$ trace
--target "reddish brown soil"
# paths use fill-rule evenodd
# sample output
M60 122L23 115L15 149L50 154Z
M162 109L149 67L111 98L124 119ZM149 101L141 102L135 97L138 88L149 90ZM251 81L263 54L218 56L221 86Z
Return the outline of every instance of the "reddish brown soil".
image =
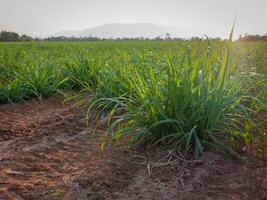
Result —
M0 105L0 200L88 200L131 199L129 200L144 199L152 200L165 199L189 200L200 199L242 200L267 199L267 163L264 162L266 154L259 155L251 154L246 161L242 163L237 161L224 159L220 154L210 152L206 153L197 161L185 161L177 153L173 153L162 147L146 149L141 146L130 147L119 145L106 149L101 155L98 148L102 141L103 131L100 126L96 135L90 134L92 129L85 127L85 112L83 108L72 103L62 104L62 100L56 97L41 101L33 100L23 103L12 105Z

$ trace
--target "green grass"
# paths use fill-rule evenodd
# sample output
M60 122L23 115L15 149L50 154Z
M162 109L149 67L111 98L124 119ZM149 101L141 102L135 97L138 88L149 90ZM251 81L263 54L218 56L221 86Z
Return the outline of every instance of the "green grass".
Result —
M149 144L163 143L186 154L192 151L197 158L205 149L215 148L225 154L241 158L238 151L244 145L254 136L254 128L259 124L252 121L256 114L263 127L265 122L257 113L266 113L266 87L267 43L239 43L211 41L198 42L188 41L163 41L159 42L147 41L106 41L104 42L63 42L51 43L47 42L29 43L0 43L0 103L11 103L35 97L41 98L50 96L59 91L74 91L82 93L86 92L95 95L87 112L96 112L96 118L101 121L103 115L108 117L107 139L116 140L125 137L131 142L142 141Z

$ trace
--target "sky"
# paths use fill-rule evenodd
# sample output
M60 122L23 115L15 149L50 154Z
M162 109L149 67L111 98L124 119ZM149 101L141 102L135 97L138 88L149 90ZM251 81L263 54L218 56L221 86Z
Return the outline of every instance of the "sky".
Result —
M0 0L0 30L14 31L20 33L37 36L47 35L66 30L80 30L108 23L153 23L159 25L177 27L177 30L186 29L197 35L206 34L212 37L218 36L222 37L226 37L230 30L236 15L235 36L246 33L253 34L263 34L267 32L267 0Z

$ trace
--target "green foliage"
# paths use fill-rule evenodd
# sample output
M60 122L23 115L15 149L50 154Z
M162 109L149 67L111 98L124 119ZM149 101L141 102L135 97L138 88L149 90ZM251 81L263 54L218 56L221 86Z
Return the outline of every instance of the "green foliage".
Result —
M242 83L243 81L237 72L230 74L228 68L232 67L233 61L229 60L230 43L224 48L223 58L219 60L220 66L217 65L218 60L211 60L210 52L204 60L200 57L197 58L198 53L198 49L186 48L180 53L168 58L163 63L156 65L147 64L128 67L127 71L132 75L128 76L126 72L119 76L126 76L125 80L129 93L121 93L121 96L107 97L101 98L95 101L89 109L89 113L94 108L101 108L99 112L104 112L108 107L108 111L111 123L109 125L108 132L116 139L126 135L130 135L130 141L143 140L149 143L165 142L185 153L194 148L196 158L200 155L206 147L215 147L227 155L241 156L223 143L224 139L236 137L233 133L236 129L241 130L240 124L248 117L248 108L241 103L244 101L250 101L247 90ZM119 110L123 110L123 114L118 115L115 120L111 120L112 116L116 114ZM139 63L143 63L140 57ZM110 105L114 106L110 110ZM237 135L240 139L241 134Z
M94 94L94 98L89 109L88 115L93 109L100 121L106 115L108 119L107 139L111 135L114 141L126 136L130 142L143 141L150 144L165 143L178 150L185 153L194 151L196 158L207 148L215 148L227 155L232 155L240 158L239 154L234 151L238 144L248 142L253 135L255 124L252 119L258 111L266 113L266 48L266 44L258 43L245 43L238 42L232 43L229 39L229 43L214 41L134 41L77 42L51 43L47 42L33 43L0 43L0 103L14 102L35 97L46 97L55 93L59 90L64 91L73 90L77 92L89 92Z
M62 72L64 77L68 77L70 79L66 82L65 86L69 89L71 89L80 90L89 87L96 87L96 76L97 70L95 62L95 58L93 56L90 51L90 49L75 49L70 55L66 55L67 58L63 61L63 67L64 65Z

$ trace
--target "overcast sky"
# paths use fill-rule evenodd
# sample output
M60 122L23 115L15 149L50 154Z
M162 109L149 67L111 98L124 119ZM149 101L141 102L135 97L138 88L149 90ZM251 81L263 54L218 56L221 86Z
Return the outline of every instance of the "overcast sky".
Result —
M191 28L193 31L200 30L211 36L227 36L236 14L237 18L236 23L236 35L243 33L257 33L262 34L267 32L267 0L0 0L0 30L7 30L34 35L45 35L64 30L80 30L107 23L122 23L145 22L153 23L161 25L175 26L181 28Z

